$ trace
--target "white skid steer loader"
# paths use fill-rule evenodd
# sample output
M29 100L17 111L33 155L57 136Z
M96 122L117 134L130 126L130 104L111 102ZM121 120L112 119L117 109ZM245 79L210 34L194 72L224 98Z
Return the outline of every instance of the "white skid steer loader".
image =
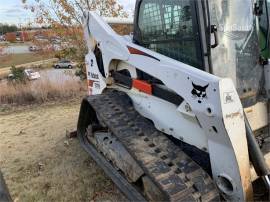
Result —
M269 200L270 137L269 128L270 68L268 60L262 57L259 40L260 36L260 24L266 22L265 38L268 43L269 29L268 7L265 1L241 0L137 0L135 12L133 36L118 36L107 23L94 12L84 12L84 26L86 42L89 50L86 59L89 96L83 100L78 123L78 136L83 146L130 201L217 201L221 200L236 201ZM267 17L262 21L262 15Z

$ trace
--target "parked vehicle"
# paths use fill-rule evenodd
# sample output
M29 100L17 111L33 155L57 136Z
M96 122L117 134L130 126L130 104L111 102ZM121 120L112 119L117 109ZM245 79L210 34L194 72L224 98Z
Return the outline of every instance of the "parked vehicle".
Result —
M36 80L41 78L40 73L36 71L35 71L32 69L25 69L23 72L25 76L28 80ZM15 75L12 73L11 73L6 77L10 80L12 80L16 79Z
M40 72L37 72L31 69L25 69L24 72L26 76L29 80L36 80L41 78L40 74L38 73Z
M40 47L36 46L30 46L29 49L29 51L33 51L32 52L36 51L40 51L42 49Z
M0 35L0 41L5 41L6 39L5 40L5 35Z
M75 63L70 61L71 60L67 60L63 59L64 60L61 60L57 63L54 65L54 68L58 69L62 68L66 68L71 69L75 67L77 65Z
M9 75L8 73L7 79L10 80L14 80L15 78L14 74L10 73Z

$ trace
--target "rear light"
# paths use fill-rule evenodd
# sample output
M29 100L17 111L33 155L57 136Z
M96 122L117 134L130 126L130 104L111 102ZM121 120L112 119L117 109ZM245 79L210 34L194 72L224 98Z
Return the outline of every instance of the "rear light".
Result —
M93 87L93 85L94 81L90 80L87 80L87 83L88 87Z
M94 81L90 80L87 80L88 94L89 96L93 94L92 93Z

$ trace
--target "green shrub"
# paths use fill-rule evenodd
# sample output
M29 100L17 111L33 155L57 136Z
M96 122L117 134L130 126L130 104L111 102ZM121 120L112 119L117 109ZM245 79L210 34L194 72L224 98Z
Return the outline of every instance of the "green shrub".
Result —
M26 75L24 73L24 68L17 68L14 66L12 66L10 70L11 71L11 75L12 75L9 79L13 81L20 82L24 82L26 79Z
M80 78L82 81L86 79L86 74L84 70L85 70L84 64L83 63L79 63L78 65L78 69L76 70L75 75L76 76L80 77Z

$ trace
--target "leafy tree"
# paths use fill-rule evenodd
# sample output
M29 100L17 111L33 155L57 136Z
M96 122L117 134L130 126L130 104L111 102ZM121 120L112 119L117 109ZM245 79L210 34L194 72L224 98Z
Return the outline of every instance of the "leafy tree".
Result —
M117 3L117 0L48 0L37 0L32 3L28 2L28 0L22 0L25 6L25 8L31 10L35 14L36 18L36 22L44 26L48 26L52 29L54 34L61 39L61 44L64 44L65 49L56 55L62 57L72 59L77 61L83 72L84 72L84 57L87 51L85 41L84 43L83 36L82 24L81 20L83 16L83 12L87 10L98 10L101 16L112 17L127 17L128 15L123 9L123 7Z
M18 31L18 27L14 25L2 24L0 22L0 35L5 34L10 32L14 32Z

